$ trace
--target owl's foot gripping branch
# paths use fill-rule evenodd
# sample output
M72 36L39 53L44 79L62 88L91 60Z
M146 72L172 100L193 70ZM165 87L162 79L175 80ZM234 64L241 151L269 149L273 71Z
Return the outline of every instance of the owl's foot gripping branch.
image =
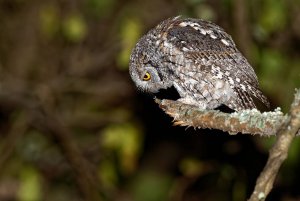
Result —
M233 113L230 114L221 112L216 110L200 110L196 107L169 100L156 100L160 107L169 115L174 118L174 125L187 126L197 128L206 128L222 130L231 134L243 133L244 134L259 134L262 136L267 136L276 135L276 141L270 151L268 160L256 182L255 188L249 200L250 201L260 201L265 200L273 187L274 181L281 165L288 155L288 151L292 141L296 135L300 135L300 89L298 89L295 94L295 98L291 106L289 113L285 115L278 109L272 112L267 112L261 113L256 110L246 110Z

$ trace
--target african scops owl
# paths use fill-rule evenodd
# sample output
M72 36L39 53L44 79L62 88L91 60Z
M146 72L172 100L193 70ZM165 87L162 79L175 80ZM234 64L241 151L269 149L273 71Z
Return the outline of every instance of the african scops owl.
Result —
M155 93L162 89L174 86L181 98L178 100L186 104L195 105L202 109L213 109L218 107L223 104L236 111L246 109L251 109L256 107L253 100L254 96L268 107L269 104L267 98L263 95L259 88L257 77L253 69L244 56L240 53L232 39L222 28L210 22L198 19L175 17L176 18L170 18L162 22L140 39L131 53L129 70L131 77L138 88L144 91Z

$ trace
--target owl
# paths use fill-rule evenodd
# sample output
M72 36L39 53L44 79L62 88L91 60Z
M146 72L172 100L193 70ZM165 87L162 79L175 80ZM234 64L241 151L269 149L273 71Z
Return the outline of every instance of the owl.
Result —
M214 109L222 105L224 105L236 111L255 108L254 99L257 99L267 106L269 106L269 102L260 90L257 77L253 69L244 56L240 53L231 37L220 27L213 23L199 19L175 17L163 21L152 29L139 40L133 50L130 57L129 72L131 77L138 89L146 92L155 93L162 89L166 89L173 86L177 90L180 97L178 101L204 109Z

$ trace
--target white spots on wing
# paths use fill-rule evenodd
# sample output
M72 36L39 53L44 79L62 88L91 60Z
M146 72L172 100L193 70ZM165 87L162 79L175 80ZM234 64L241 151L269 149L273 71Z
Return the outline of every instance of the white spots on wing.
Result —
M155 43L157 46L161 43L160 39L159 41L158 39Z
M217 80L215 84L215 88L219 89L223 88L224 84L225 83L221 80Z
M224 39L221 39L221 42L227 46L229 46L230 45L228 41Z
M187 26L191 27L196 30L200 32L203 35L208 35L213 39L217 39L218 37L218 33L216 34L213 30L205 28L199 24L194 22L184 21L186 22L182 22L178 25L182 27L187 27ZM231 45L230 44L227 40L223 39L221 39L221 42L227 46ZM220 32L219 30L216 31Z
M187 42L185 41L179 41L183 44L185 44Z
M240 78L237 77L236 80L238 82L242 81L240 79Z
M228 80L231 86L232 85L233 87L234 83L234 80L230 77L228 77Z
M173 41L177 39L177 38L178 37L174 36L170 38L170 41Z
M168 48L172 48L172 44L166 41L164 41L163 45Z
M220 67L216 67L213 65L211 69L212 74L213 72L214 77L218 79L222 79L224 74L221 70Z
M203 27L199 24L194 22L181 22L179 25L179 26L184 27L189 26L198 31L200 31L200 33L204 35L212 33L214 33L210 30L209 30L202 28Z
M213 65L212 66L212 72L220 71L220 68Z
M202 27L197 23L190 22L188 25L194 28L199 27L197 28Z
M189 24L186 22L181 22L179 25L179 26L184 27L185 27Z
M187 75L193 77L195 77L196 73L197 72L188 72Z
M228 77L230 74L230 72L229 71L225 71L225 75Z
M207 34L213 34L213 30L209 29L207 29L205 30Z
M189 51L189 49L185 47L183 47L182 50L186 52L187 51Z
M194 26L191 27L198 31L199 29L200 31L200 27Z
M215 77L219 79L222 79L223 77L223 73L222 72L218 72Z
M187 86L194 86L198 84L198 81L195 79L189 79L187 80L183 83Z
M205 29L200 29L200 33L204 35L208 34L207 33Z
M246 91L246 89L245 85L241 84L240 85L241 89L244 91Z
M217 37L217 36L211 33L210 36L212 39L216 39Z
M220 72L221 72L220 66L219 68L217 65L217 67L213 65L212 65L211 69L212 73L216 74Z
M202 58L201 60L204 64L205 63L208 61L206 58Z

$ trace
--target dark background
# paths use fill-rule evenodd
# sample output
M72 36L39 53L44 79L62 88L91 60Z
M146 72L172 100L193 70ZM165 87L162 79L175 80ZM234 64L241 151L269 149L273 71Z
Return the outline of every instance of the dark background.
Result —
M281 107L284 112L288 111L296 87L300 87L300 2L296 0L254 0L250 1L236 0L150 0L41 0L0 0L0 183L0 200L11 201L36 201L40 200L57 201L73 200L164 201L239 201L248 199L254 187L256 179L265 164L268 151L275 137L265 138L257 136L243 135L231 136L220 131L177 127L172 126L172 119L162 112L154 102L152 96L138 92L128 74L128 62L131 49L141 35L164 19L179 15L206 19L214 22L223 27L232 36L238 47L248 59L255 69L260 81L261 88L271 101L272 108ZM268 200L300 201L299 172L300 165L299 154L300 140L296 139L291 148L288 160L283 165Z

